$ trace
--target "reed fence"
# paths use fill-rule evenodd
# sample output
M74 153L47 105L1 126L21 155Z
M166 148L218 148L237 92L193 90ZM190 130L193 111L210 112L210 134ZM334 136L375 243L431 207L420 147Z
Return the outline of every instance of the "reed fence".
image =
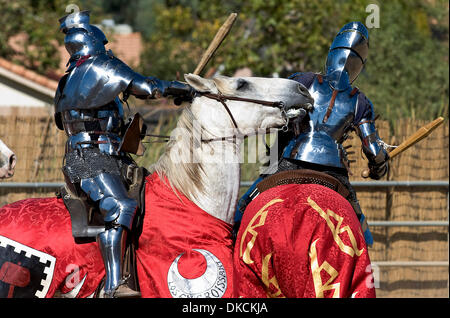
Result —
M372 262L386 265L375 268L378 284L377 297L449 297L448 238L448 226L387 226L373 225L371 229L375 243L369 251ZM61 167L64 150L65 134L57 129L52 117L40 117L0 116L0 138L17 153L18 161L14 177L4 182L63 182ZM358 188L358 195L362 208L369 221L448 221L449 206L448 187L429 187L411 187ZM429 136L399 156L392 160L390 172L383 180L390 181L449 181L449 129L447 121ZM427 122L402 118L391 132L388 122L380 120L376 122L379 134L387 144L398 144ZM19 200L31 197L46 197L54 195L54 190L34 188L0 188L0 206ZM352 172L351 181L367 181L360 176L360 172L368 165L361 153L361 144L357 136L353 134L353 138L346 141L346 145L352 145L350 159L355 161L349 166ZM146 166L155 161L163 150L163 144L152 144L144 157L137 162ZM167 133L176 121L172 118L164 118L153 129L153 133L158 134ZM246 173L245 181L256 178L258 171ZM400 264L412 261L414 266L387 266L386 264ZM434 266L428 266L430 261L439 262Z

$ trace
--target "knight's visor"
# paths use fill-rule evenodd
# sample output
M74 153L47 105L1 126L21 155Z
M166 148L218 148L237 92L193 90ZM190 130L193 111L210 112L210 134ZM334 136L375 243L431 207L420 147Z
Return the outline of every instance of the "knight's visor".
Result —
M368 55L369 46L366 37L361 33L355 30L348 30L350 31L345 31L339 34L338 35L333 42L329 50L340 48L347 48L352 50L360 56L363 61L365 61Z

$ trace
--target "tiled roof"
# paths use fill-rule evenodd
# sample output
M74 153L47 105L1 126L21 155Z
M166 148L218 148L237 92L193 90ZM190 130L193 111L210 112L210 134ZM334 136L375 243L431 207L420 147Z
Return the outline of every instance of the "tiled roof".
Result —
M144 47L141 34L142 33L136 32L128 34L114 34L111 38L111 43L109 48L112 50L115 55L126 63L131 67L135 67L139 65L140 61L140 56L142 52Z
M142 39L141 33L137 32L132 32L134 33L122 34L117 33L106 37L108 37L109 42L106 46L106 50L111 49L114 55L131 67L135 67L139 65L140 61L140 56L142 52L144 47ZM60 46L59 49L61 59L59 72L64 73L67 68L66 65L70 57L64 46Z
M47 77L41 75L22 66L13 63L0 57L0 67L1 67L15 74L47 88L54 90L58 87L58 82L51 79Z
M114 34L109 37L110 42L106 45L106 49L111 49L116 56L131 67L135 67L139 65L140 61L140 56L144 46L142 40L142 35L138 32L132 32L134 33L122 34L118 33ZM56 90L58 85L58 81L43 75L37 73L22 66L9 61L3 58L0 58L0 67L16 75L26 79L51 90ZM59 74L53 74L55 78L61 77L67 68L66 64L69 58L69 55L64 46L59 46L60 59L61 57L59 69L55 72ZM24 36L17 36L12 42L17 50L20 51L20 41L24 40Z

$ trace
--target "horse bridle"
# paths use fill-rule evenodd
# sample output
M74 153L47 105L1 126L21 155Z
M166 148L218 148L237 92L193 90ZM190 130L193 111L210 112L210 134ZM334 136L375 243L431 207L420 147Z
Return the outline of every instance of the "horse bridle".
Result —
M227 100L239 101L248 102L281 109L282 115L285 117L286 121L281 130L287 131L288 127L288 123L289 119L286 115L286 105L281 101L270 102L270 101L254 99L239 97L224 95L220 92L216 94L212 93L207 93L197 92L198 95L206 97L220 102L224 107L232 121L234 126L239 133L231 136L206 139L202 139L201 142L222 141L231 139L235 140L235 138L240 137L249 136L246 134L241 134L238 126L234 117L226 103Z
M286 121L280 130L286 132L288 129L289 118L286 114L286 106L283 101L278 101L272 102L264 100L253 99L224 95L220 92L216 94L214 93L206 93L197 91L196 95L205 97L219 101L223 105L231 120L234 126L237 130L238 134L233 135L224 137L220 137L208 139L201 139L201 142L223 141L230 140L235 141L237 137L243 137L250 136L250 134L241 134L237 123L226 102L228 100L248 102L281 109L281 112ZM161 138L170 139L170 136L155 135L151 134L146 134L146 136L156 137Z

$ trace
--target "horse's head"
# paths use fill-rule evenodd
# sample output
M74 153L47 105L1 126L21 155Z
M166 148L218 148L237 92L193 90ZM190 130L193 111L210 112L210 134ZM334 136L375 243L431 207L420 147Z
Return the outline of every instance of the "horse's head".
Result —
M193 88L200 92L200 96L193 101L192 109L197 119L203 122L210 122L212 127L229 128L233 118L240 131L245 134L259 128L265 129L283 126L286 122L285 112L293 108L310 108L313 100L308 91L303 85L293 80L278 78L243 77L237 78L221 76L211 79L207 79L191 74L186 74L185 79ZM225 102L232 115L226 114L226 108L220 100L211 98L211 95L225 97ZM209 107L206 112L204 107Z
M259 133L261 128L265 134L267 129L283 127L287 122L286 112L293 108L302 107L308 108L313 100L304 86L292 80L276 78L234 78L221 76L211 79L205 79L197 75L187 74L184 79L198 92L190 106L185 109L178 119L177 127L172 133L165 152L150 169L167 178L175 192L179 191L205 211L229 223L233 220L235 202L238 194L240 161L244 137Z
M16 164L16 157L14 153L0 140L0 179L12 177L14 173L14 169Z

